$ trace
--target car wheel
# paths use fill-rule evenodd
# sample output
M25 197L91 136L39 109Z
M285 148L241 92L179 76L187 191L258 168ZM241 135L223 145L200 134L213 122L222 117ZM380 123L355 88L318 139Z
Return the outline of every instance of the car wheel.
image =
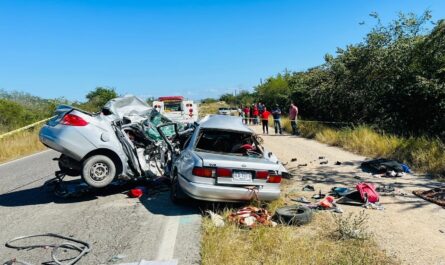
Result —
M81 171L79 169L75 169L69 166L68 163L70 163L70 158L62 154L58 160L58 165L61 171L67 175L70 176L77 176L81 175Z
M276 214L278 218L278 221L285 224L296 225L302 225L308 223L312 220L312 210L305 206L301 206L295 205L293 206L287 206L280 208L276 210Z
M112 182L115 177L116 173L116 167L113 161L109 157L102 155L97 155L91 157L84 161L83 166L82 172L82 176L85 182L89 185L95 188L102 188L108 185Z
M178 177L178 173L175 172L171 181L171 185L170 196L171 199L174 203L179 204L185 201L187 198L188 197L184 192L180 186Z

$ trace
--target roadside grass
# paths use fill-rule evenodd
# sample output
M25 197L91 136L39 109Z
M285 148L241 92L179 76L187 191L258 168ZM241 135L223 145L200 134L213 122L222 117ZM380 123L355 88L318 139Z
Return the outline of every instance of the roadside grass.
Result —
M351 128L334 129L320 123L299 121L298 127L302 136L308 138L314 139L323 143L344 148L345 149L363 155L373 157L384 157L390 159L395 159L407 164L412 168L420 171L430 173L438 177L445 176L445 143L439 139L433 139L425 137L401 137L389 134L380 133L366 125L362 125ZM292 132L290 121L286 118L282 118L282 124L286 132Z
M202 264L207 265L232 264L236 265L247 264L345 264L399 264L386 256L384 251L379 249L372 237L357 239L339 239L339 227L336 223L338 218L342 219L343 227L349 225L344 223L351 222L351 218L335 217L330 213L326 212L315 213L313 220L309 224L298 227L294 226L279 225L275 227L264 227L260 226L253 229L240 228L235 224L228 223L223 227L215 227L209 217L203 218L203 233L201 250ZM285 200L281 199L277 202L273 202L266 207L271 210L270 206L277 207L284 204ZM227 217L232 209L226 209L220 213L223 217Z
M0 140L0 163L4 162L40 151L46 148L39 142L38 132L41 126L37 126L37 127L14 134L1 139Z

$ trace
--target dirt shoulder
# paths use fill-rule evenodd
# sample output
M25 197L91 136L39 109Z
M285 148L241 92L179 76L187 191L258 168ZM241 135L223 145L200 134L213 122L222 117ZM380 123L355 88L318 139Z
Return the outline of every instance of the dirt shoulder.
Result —
M358 165L367 158L346 151L311 140L299 137L287 135L274 135L272 130L271 135L262 135L265 147L276 155L284 163L288 162L286 167L293 173L295 182L291 185L290 190L298 190L300 194L309 199L315 192L300 191L302 187L307 184L314 185L316 191L320 190L326 194L333 187L347 186L354 187L357 182L364 181L374 183L378 186L382 184L391 184L405 192L407 196L393 195L382 196L381 201L386 210L376 210L368 209L370 227L379 246L386 251L389 256L397 258L404 264L442 264L445 260L445 234L439 230L445 231L445 210L441 207L414 196L411 191L418 189L428 189L445 185L431 180L421 175L408 174L401 178L377 178L368 173L362 171ZM345 212L358 212L363 209L361 206L342 206ZM328 159L328 164L320 165L320 155ZM261 128L257 126L252 128L261 136ZM298 167L299 164L308 164L304 167ZM338 160L342 165L334 165ZM289 162L294 158L298 160L294 162ZM358 175L360 179L353 178ZM302 180L304 176L306 180Z

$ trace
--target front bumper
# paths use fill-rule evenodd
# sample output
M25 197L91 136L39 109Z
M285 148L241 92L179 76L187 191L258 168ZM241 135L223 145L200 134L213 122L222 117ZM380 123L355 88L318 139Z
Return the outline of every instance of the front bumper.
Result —
M248 201L256 198L260 200L268 201L277 200L280 196L280 191L279 187L267 188L263 186L259 186L256 191L243 187L226 186L220 185L199 183L191 182L186 179L182 176L179 176L179 183L184 192L189 196L195 199L207 201L235 202L244 201Z

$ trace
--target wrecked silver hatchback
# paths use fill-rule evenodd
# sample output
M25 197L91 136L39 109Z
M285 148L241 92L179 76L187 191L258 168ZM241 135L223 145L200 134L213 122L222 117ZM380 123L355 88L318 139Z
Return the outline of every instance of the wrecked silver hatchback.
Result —
M58 160L60 169L63 174L75 176L80 175L87 184L96 188L101 188L107 186L116 178L126 179L149 178L164 175L166 166L170 159L170 153L168 147L161 134L168 139L186 129L184 125L173 123L142 100L133 96L126 96L111 100L105 105L100 113L93 114L68 106L59 106L56 110L55 116L44 125L39 134L41 142L48 147L62 153Z

